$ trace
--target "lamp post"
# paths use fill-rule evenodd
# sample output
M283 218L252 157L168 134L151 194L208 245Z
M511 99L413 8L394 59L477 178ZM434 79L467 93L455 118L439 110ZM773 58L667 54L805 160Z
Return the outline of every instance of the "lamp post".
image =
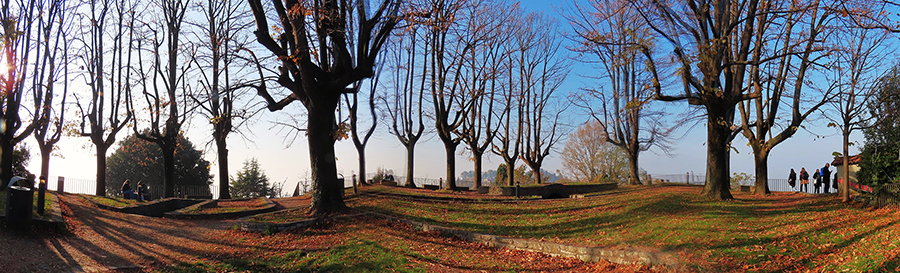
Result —
M37 206L37 212L40 216L44 214L44 209L45 195L47 188L47 180L45 176L40 176L38 189Z

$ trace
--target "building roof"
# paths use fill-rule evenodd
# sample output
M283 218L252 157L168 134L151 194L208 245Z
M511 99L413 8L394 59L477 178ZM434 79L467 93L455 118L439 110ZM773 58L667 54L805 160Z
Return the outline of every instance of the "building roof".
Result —
M861 154L857 154L857 155L850 156L848 162L849 160L850 165L854 165L859 164L861 158ZM833 161L831 165L834 166L839 166L843 165L843 157L836 157Z

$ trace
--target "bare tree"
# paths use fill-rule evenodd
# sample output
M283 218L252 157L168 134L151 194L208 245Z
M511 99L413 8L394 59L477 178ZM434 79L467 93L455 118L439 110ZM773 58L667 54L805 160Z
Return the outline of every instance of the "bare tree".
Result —
M541 184L543 180L542 163L550 154L551 150L561 138L561 117L568 108L559 101L554 94L561 86L568 73L567 65L565 56L556 56L560 52L561 44L560 38L554 30L557 23L537 14L533 14L524 26L526 30L522 32L535 42L531 47L524 48L522 63L528 65L522 65L520 71L520 80L524 82L522 93L524 104L522 105L524 122L521 159L532 169L537 183Z
M858 23L875 24L880 21L885 21L885 13L880 10L880 6L874 3L862 2L855 6L873 17L857 18L839 18L833 26L836 31L836 36L832 43L835 50L833 61L830 65L830 71L833 76L826 78L837 85L836 97L829 101L835 115L825 115L829 121L828 127L837 127L842 137L843 176L839 190L843 202L849 202L849 165L849 137L852 132L869 128L878 118L871 115L867 106L877 98L879 79L886 64L886 60L891 53L888 41L890 37L888 33L881 30L871 30L864 27L860 27Z
M178 145L178 139L181 134L181 126L187 120L189 112L187 105L190 91L185 78L191 66L183 63L193 58L194 48L181 39L182 27L188 8L188 2L184 0L161 0L156 3L162 17L161 25L148 28L152 33L152 56L149 79L148 75L144 75L141 81L143 97L147 107L147 118L149 122L149 128L142 131L138 130L139 122L134 122L132 127L136 136L143 140L157 144L161 149L164 167L164 197L174 197L175 177L175 151ZM139 56L138 61L140 71L145 72L143 58ZM136 111L134 105L130 102L129 107L132 111ZM181 62L178 57L188 53ZM163 33L164 37L160 37L160 29ZM137 116L135 112L131 115Z
M197 7L203 14L202 21L193 23L199 30L197 41L207 41L199 44L199 52L192 61L196 66L200 84L199 95L192 95L193 102L198 105L213 127L212 135L217 151L219 175L219 199L230 199L229 186L228 152L227 141L230 133L239 130L240 120L246 120L256 112L247 110L251 107L233 107L243 93L239 92L248 87L254 87L251 82L246 64L253 63L253 59L239 55L241 51L251 52L246 49L250 41L241 30L252 27L251 17L247 13L247 7L240 1L224 1L208 0Z
M66 109L66 99L68 95L69 71L69 50L74 41L66 36L72 34L73 18L73 7L67 5L65 1L54 0L45 2L38 2L36 8L47 12L39 20L39 26L36 30L35 36L38 47L34 50L34 67L32 82L32 88L34 136L41 154L41 168L40 175L45 178L49 177L49 163L51 154L62 135ZM57 104L53 102L56 98L60 99ZM62 88L61 92L56 88Z
M462 141L468 145L467 149L471 152L474 165L474 188L478 190L482 185L483 154L491 151L493 141L500 124L495 120L494 107L497 95L502 93L502 77L506 75L502 67L509 57L506 51L506 45L511 38L509 30L511 22L507 20L518 8L512 8L504 1L481 1L468 7L466 11L472 15L472 19L467 22L466 29L476 40L472 44L473 49L469 50L466 55L462 57L464 73L461 78L463 82L461 95L468 106L457 134L462 137Z
M136 3L125 0L101 0L99 1L90 1L87 6L87 13L78 18L82 27L78 39L84 45L80 54L82 65L86 71L85 79L90 91L90 100L85 102L75 95L81 115L81 135L90 138L96 149L97 168L96 173L96 196L106 196L106 155L109 148L116 140L116 134L132 120L132 111L124 107L130 99L132 76L133 69L131 69L133 53L137 50L135 33L136 23L142 9ZM85 131L85 117L89 122L89 131Z
M390 98L383 98L387 114L390 120L390 133L396 136L401 143L406 149L407 155L406 180L404 187L416 188L414 180L414 154L415 148L425 129L423 121L423 105L425 85L427 72L427 67L424 62L418 63L416 57L424 52L428 52L426 48L418 48L420 44L427 48L427 43L418 43L424 38L418 31L421 24L409 24L397 37L394 50L389 51L394 77L393 83L394 91ZM416 69L421 69L420 73L416 73Z
M775 4L762 6L755 32L757 37L754 42L750 60L751 65L748 72L747 89L760 96L738 104L742 124L737 128L746 138L753 151L755 166L755 193L762 195L771 193L768 187L768 155L773 148L791 137L798 131L802 123L828 100L831 88L804 88L804 83L808 81L807 74L824 58L828 56L828 52L823 50L822 43L829 35L826 27L834 16L819 5L819 1L807 2L796 1L783 8ZM784 119L778 115L786 103L791 113L786 125L777 121ZM816 96L809 96L809 90L823 90Z
M295 100L301 101L308 112L307 129L312 169L313 190L311 206L315 215L345 209L341 193L343 186L338 183L334 149L336 124L335 111L340 101L340 94L358 91L347 87L373 75L373 68L376 57L399 19L396 15L399 9L400 1L384 0L373 10L368 9L369 5L361 2L326 0L313 2L272 0L270 9L264 7L260 0L248 0L257 24L255 32L258 42L281 60L279 83L292 93L278 102L264 89L259 89L259 95L264 98L270 111L279 111ZM278 39L272 38L267 11L274 11L278 19Z
M6 183L13 175L13 152L16 145L30 135L33 130L33 124L26 125L23 129L23 122L19 112L25 87L25 80L29 73L30 54L34 46L34 40L31 36L38 30L40 23L37 7L38 1L17 1L3 0L0 12L0 25L2 29L1 37L2 53L0 60L4 69L0 74L0 91L4 94L0 98L0 108L2 112L0 118L4 129L0 134L0 179L4 185L0 189L6 189Z
M583 88L584 92L575 96L573 100L579 108L587 110L595 121L599 123L604 133L600 136L610 143L623 149L628 157L631 176L628 183L634 185L641 184L638 165L640 153L656 147L668 152L672 131L677 126L665 126L662 122L664 111L653 109L650 103L654 92L650 87L653 79L645 64L647 60L641 52L642 47L652 48L655 41L652 31L636 9L626 1L608 0L593 0L584 5L574 4L568 20L574 28L572 39L578 42L569 49L579 54L579 61L595 65L603 73L601 78L609 82L600 88Z
M533 46L534 41L526 34L524 26L528 26L532 19L521 13L521 9L516 11L509 19L513 27L508 30L511 36L510 40L504 44L506 53L510 56L502 66L506 71L505 88L501 89L502 94L499 99L500 108L496 112L499 128L495 135L495 139L492 145L492 152L498 155L504 161L507 181L506 185L511 186L515 185L516 161L520 158L524 132L523 124L525 120L524 114L525 98L524 92L529 88L527 81L522 76L522 71L527 67L526 56L527 49Z
M376 96L378 84L384 63L378 64L373 78L368 82L369 86L368 108L370 116L372 119L371 124L367 130L361 132L359 126L359 116L358 91L350 94L344 94L345 102L348 108L350 123L350 136L358 153L359 181L365 181L366 177L366 156L365 149L368 142L375 131L378 121L378 115L376 115ZM357 192L357 181L353 181L354 192ZM359 88L360 83L355 83L355 89ZM359 136L362 132L362 137Z
M652 0L646 2L634 0L632 4L648 22L650 27L660 35L662 39L672 45L675 60L680 64L679 72L685 85L683 94L663 94L656 67L651 60L649 67L654 77L653 86L655 94L654 98L663 101L677 101L686 100L690 104L704 107L707 120L707 181L701 195L716 199L733 199L730 190L730 144L735 134L735 108L740 102L761 96L758 90L744 92L747 69L754 65L751 60L752 46L756 39L764 39L755 30L761 16L770 12L766 7L771 3L754 0L742 2L720 0L667 2ZM652 60L649 48L643 47L644 56ZM771 12L789 12L784 10L771 10Z
M462 18L468 15L461 11L468 2L461 0L427 0L430 17L424 23L427 27L428 56L426 60L430 79L430 89L434 111L435 129L445 149L446 159L446 181L449 189L453 191L457 190L455 162L456 150L463 139L454 132L462 126L465 107L460 99L462 90L460 78L463 63L461 59L472 46L464 37L468 32L457 27L464 21L472 18Z

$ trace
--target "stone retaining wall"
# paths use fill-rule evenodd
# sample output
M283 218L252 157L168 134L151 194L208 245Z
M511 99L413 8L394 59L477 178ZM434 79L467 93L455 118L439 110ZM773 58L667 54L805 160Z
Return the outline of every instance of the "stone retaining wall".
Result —
M572 195L579 194L583 194L611 190L618 188L618 183L604 183L602 184L588 184L576 185L554 184L550 184L543 186L539 186L519 187L519 196L542 196L542 198L566 198ZM504 196L516 196L516 187L502 186L500 194Z

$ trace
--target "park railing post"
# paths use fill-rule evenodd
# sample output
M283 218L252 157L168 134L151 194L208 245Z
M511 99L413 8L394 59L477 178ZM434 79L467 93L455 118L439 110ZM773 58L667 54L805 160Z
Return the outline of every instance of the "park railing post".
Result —
M516 198L520 198L520 183L518 182L516 182L515 190L515 194Z
M64 191L65 178L61 176L58 178L57 194L61 194L65 192Z

